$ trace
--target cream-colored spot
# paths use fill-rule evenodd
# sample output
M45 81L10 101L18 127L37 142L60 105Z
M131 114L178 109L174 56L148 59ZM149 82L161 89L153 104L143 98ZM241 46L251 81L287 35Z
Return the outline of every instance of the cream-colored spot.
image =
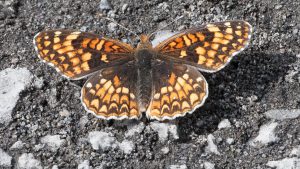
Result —
M240 31L235 31L235 34L239 36L242 36L242 32Z
M107 57L106 53L105 55L104 53L102 56L101 54L101 59L102 61L107 63L108 62Z
M167 87L162 87L161 90L161 94L163 94L167 93Z
M120 86L118 89L117 87L116 93L121 93L122 88Z
M87 61L91 59L91 53L88 52L83 54L81 59L84 61Z
M209 57L214 58L217 52L213 50L209 50L207 53Z
M50 45L52 43L49 41L45 41L44 44L46 47Z
M233 36L230 34L226 34L225 37L226 39L231 40L233 39Z
M193 105L195 101L197 101L199 99L197 95L198 94L192 93L190 96L190 100L192 104Z
M189 39L188 38L185 34L183 37L184 40L186 45L189 46L191 45L191 40Z
M81 68L85 71L89 71L90 69L89 64L87 62L83 62L81 65Z
M94 99L91 103L91 105L95 107L97 110L99 107L99 100L98 99Z
M197 47L196 49L196 53L200 55L204 55L206 52L205 48L201 47Z
M107 107L108 106L104 105L100 108L99 112L107 113Z
M225 36L223 34L219 32L215 32L214 35L214 37L223 38Z
M55 55L56 54L50 54L50 58L53 59Z
M160 93L157 93L154 95L154 99L159 99L160 97Z
M109 88L112 84L112 82L111 81L107 81L103 86L103 87L105 90L109 89Z
M75 52L69 52L66 54L70 57L68 58L72 58L77 54Z
M55 35L59 35L63 32L59 31L57 31L53 33L55 33Z
M198 77L196 80L196 81L201 82L203 79L204 78Z
M57 43L60 42L60 38L59 37L55 37L53 41L55 42L53 43Z
M237 41L242 44L243 43L243 39L238 39Z
M184 74L183 77L186 81L189 77L189 75L188 74Z
M135 99L135 95L132 93L130 93L130 97L131 99Z
M56 44L54 45L53 46L53 50L57 50L57 49L61 48L61 44Z
M108 93L112 94L112 92L113 94L115 90L113 86L112 86L108 89Z
M106 40L102 40L97 44L96 48L97 50L101 50L105 41Z
M220 32L220 29L219 28L215 26L210 26L212 27L207 27L207 29L211 32Z
M231 28L227 28L225 31L226 33L231 34L233 33L233 29Z
M222 47L222 51L225 52L227 51L227 47Z
M48 50L43 50L43 54L46 55L48 55L46 54L50 51Z
M122 88L122 93L127 94L129 93L129 89L125 87Z
M220 38L215 38L214 37L213 42L217 43L221 43L222 41L222 39Z
M171 92L173 91L173 87L172 86L168 86L168 91Z
M63 44L63 46L68 46L72 45L71 40L67 40L69 41L65 41Z
M66 40L71 40L78 39L76 38L80 35L74 34L70 34L72 35L68 35L66 38Z
M199 57L198 64L202 64L206 61L206 57L201 55Z
M70 61L74 67L75 66L78 65L80 63L80 59L78 58L73 58L71 59L70 60Z
M87 83L86 87L89 88L93 87L91 86L93 85L89 82L90 83Z
M225 22L224 25L227 26L231 26L231 23L229 22Z
M207 59L206 64L208 66L214 65L213 64L214 60L212 59Z
M186 56L187 56L187 54L185 50L182 50L180 54L180 58L182 58Z
M222 42L220 43L225 45L229 43L231 41L224 39L221 41Z
M182 104L182 110L187 109L185 108L190 108L190 104L189 106L188 102L184 101Z
M177 91L181 90L181 85L180 87L179 83L177 83L175 84L175 88Z
M241 26L237 26L237 29L241 29Z
M183 86L187 83L186 82L183 78L179 77L178 78L177 80L180 85Z
M212 49L217 50L218 50L218 49L220 45L215 43L214 42L211 46Z

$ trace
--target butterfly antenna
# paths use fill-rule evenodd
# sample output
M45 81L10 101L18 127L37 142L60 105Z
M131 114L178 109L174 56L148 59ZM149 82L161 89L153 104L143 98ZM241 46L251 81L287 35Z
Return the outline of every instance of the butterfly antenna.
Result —
M120 27L128 31L129 32L130 32L136 36L139 37L139 35L135 32L118 23L118 22L113 19L107 17L103 17L102 15L102 18L110 21L116 24Z
M175 19L166 25L151 33L149 36L150 37L154 34L158 32L159 31L160 31L167 27L173 23L184 17L186 15L183 15Z

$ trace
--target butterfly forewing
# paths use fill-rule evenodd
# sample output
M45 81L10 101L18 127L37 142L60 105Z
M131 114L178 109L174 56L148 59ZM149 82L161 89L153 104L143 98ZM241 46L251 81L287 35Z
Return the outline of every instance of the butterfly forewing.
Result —
M135 118L139 118L141 114L139 110L137 96L136 84L137 78L137 70L135 65L128 63L120 66L116 66L108 68L103 69L102 71L97 73L93 76L87 81L82 89L82 94L81 98L84 105L87 111L94 113L98 117L106 119L121 119L128 118L132 119Z
M124 63L128 61L133 59L132 51L133 51L132 47L129 45L118 41L107 39L95 34L65 30L53 30L41 32L34 37L34 42L37 52L39 56L43 61L48 63L56 68L56 70L60 72L67 77L72 79L76 79L81 78L102 68Z
M174 60L172 61L188 64L194 66L203 71L208 72L214 72L219 70L223 68L232 58L235 55L247 47L251 36L252 30L251 25L244 21L228 21L224 22L212 23L199 28L191 29L175 35L157 46L156 49L159 53L159 57L164 60Z
M153 71L153 96L149 107L146 113L149 118L158 120L173 119L180 116L183 116L187 113L192 112L198 107L202 105L206 99L208 94L208 85L205 79L197 69L183 64L179 64L166 62L162 62L154 66Z

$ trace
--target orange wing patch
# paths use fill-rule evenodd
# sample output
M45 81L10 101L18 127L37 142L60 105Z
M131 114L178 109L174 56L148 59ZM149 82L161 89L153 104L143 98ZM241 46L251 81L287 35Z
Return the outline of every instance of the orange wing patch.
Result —
M173 36L168 40L159 44L156 48L160 53L160 58L164 60L171 59L178 62L188 64L196 67L204 71L209 72L214 72L219 70L223 68L232 58L235 55L246 48L249 43L251 37L252 29L250 24L244 21L227 21L223 22L208 24L203 27L188 30Z
M166 64L162 64L154 69L155 71L154 77L157 82L154 82L154 94L152 100L148 109L146 113L148 117L159 120L172 119L177 117L182 116L189 112L193 112L195 109L203 104L207 96L208 92L208 88L207 83L203 76L194 68L183 65L175 64L173 66ZM173 70L169 72L165 72L168 70Z
M141 114L139 110L136 92L135 83L137 77L136 70L132 67L126 64L119 67L113 67L105 69L100 73L92 77L87 81L82 89L82 101L85 106L86 110L94 114L98 117L105 119L121 119L128 118L132 119L135 118L139 118Z
M36 35L34 39L34 43L39 56L43 61L48 63L55 68L64 75L69 78L74 79L80 78L93 72L99 70L99 68L104 67L108 65L113 65L126 62L133 59L131 46L117 41L105 39L97 35L92 34L88 33L69 31L63 30L55 30L49 31L42 32Z

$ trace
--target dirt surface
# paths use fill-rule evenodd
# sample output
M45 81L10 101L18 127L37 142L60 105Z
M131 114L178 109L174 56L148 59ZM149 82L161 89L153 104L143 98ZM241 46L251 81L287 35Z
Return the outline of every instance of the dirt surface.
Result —
M265 117L265 112L274 109L300 109L300 72L300 1L290 0L242 0L219 1L187 0L165 1L161 0L145 1L96 1L61 0L53 2L45 0L0 0L0 70L20 68L27 68L32 74L31 83L19 94L19 98L11 114L12 120L0 126L0 148L12 157L11 164L2 168L22 168L21 162L25 154L32 154L34 159L28 161L35 162L29 168L144 168L246 168L279 168L271 162L289 158L297 161L292 164L294 168L300 167L300 155L291 153L300 143L300 116L279 120ZM80 101L80 90L85 80L69 81L57 73L54 69L39 61L32 43L33 36L40 31L48 29L66 28L96 33L136 44L138 39L127 31L100 17L107 16L139 34L152 32L185 13L189 14L165 29L179 30L211 22L239 19L248 21L255 28L249 48L235 57L227 67L214 74L203 73L208 82L210 94L205 104L192 114L172 121L160 124L153 121L108 121L96 119L93 115L86 113ZM273 140L252 145L252 140L258 136L263 126L269 126L275 124ZM47 143L47 135L58 135L62 144L53 149L53 145ZM226 118L230 124L223 128L218 127L219 123ZM95 135L100 137L99 147L92 141ZM17 141L22 141L23 147L11 148Z

